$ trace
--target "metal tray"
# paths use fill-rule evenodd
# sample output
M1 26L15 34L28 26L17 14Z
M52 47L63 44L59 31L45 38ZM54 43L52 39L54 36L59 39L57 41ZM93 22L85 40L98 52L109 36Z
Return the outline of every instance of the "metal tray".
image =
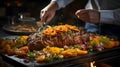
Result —
M48 63L38 63L34 61L28 63L24 62L24 59L19 58L15 56L9 56L5 54L1 54L0 52L0 54L3 58L3 60L15 66L16 67L36 67L51 66L55 66L60 65L58 66L63 66L70 67L66 65L74 65L79 64L88 63L92 61L97 61L97 62L101 61L99 62L109 60L115 58L120 57L120 47L115 47L115 48L103 50L104 51L98 51L89 53L86 55L79 56L65 59L61 60L58 61L58 60ZM9 36L7 37L2 37L5 38L10 38L12 39L18 36Z
M30 32L18 31L12 30L8 27L11 26L10 24L7 24L3 26L3 30L7 33L20 35L29 35L33 33L36 33L34 32ZM14 24L16 25L12 25L13 26L18 25L20 24ZM36 27L35 29L37 29Z
M120 54L118 50L120 50L120 47L116 47L118 48L113 48L113 49L100 52L95 53L94 51L94 53L90 53L86 55L82 56L79 56L71 58L66 59L59 61L55 61L50 63L46 63L42 64L43 63L39 64L41 63L36 63L35 61L27 63L24 62L24 59L17 58L16 56L10 56L1 54L1 56L2 56L4 61L8 62L16 67L16 66L19 67L19 66L22 67L20 66L25 67L37 67L50 66L54 66L58 65L65 66L71 64L71 65L80 64L88 63L92 61L98 61L96 62L106 61L107 59L107 61L114 58L120 57Z

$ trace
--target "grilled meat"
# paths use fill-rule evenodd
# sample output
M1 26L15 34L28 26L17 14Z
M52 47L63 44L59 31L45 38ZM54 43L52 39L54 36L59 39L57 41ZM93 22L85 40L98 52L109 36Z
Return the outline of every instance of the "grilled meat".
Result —
M78 44L84 41L81 39L83 39L81 34L86 30L81 30L81 31L76 28L74 29L74 27L70 26L72 27L70 28L74 30L68 30L70 31L68 32L69 31L65 32L64 33L64 29L62 29L63 33L62 31L61 33L61 29L59 33L57 28L57 35L56 33L55 36L51 35L52 36L46 36L51 34L52 33L48 34L49 33L44 33L48 35L44 35L43 33L39 34L41 33L36 33L32 35L29 36L28 41L28 45L31 51L32 50L39 50L47 46L51 46L62 47L64 47L66 44L67 46L74 45ZM54 32L56 32L55 29ZM54 27L56 28L58 27ZM47 30L46 32L48 32Z

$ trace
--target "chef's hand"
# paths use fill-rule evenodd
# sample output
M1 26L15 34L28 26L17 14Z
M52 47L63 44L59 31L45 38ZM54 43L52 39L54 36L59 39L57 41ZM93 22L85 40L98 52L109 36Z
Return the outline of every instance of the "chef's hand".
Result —
M56 10L58 10L58 6L56 2L51 2L51 3L46 6L46 7L41 10L40 15L41 22L47 23L51 21L54 16L55 16Z
M47 7L41 10L41 12L40 17L42 22L43 22L47 23L51 21L55 14L55 11L53 10L49 10Z
M100 20L100 16L99 11L90 9L81 9L77 11L76 11L75 15L80 19L83 21L91 23L98 23Z

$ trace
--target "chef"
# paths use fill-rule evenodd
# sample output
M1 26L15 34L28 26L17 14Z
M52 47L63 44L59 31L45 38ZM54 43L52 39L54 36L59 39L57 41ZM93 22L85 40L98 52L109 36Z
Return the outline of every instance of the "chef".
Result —
M85 26L85 27L88 33L89 32L94 32L104 35L113 36L113 35L119 39L120 39L120 30L119 32L120 26L119 27L120 23L120 19L119 21L120 17L120 0L88 0L88 4L87 2L85 9L83 9L77 10L75 14L78 18L86 23ZM52 19L55 15L56 11L67 6L69 4L75 0L51 0L51 1L46 7L41 10L40 15L41 21L47 23L52 20Z

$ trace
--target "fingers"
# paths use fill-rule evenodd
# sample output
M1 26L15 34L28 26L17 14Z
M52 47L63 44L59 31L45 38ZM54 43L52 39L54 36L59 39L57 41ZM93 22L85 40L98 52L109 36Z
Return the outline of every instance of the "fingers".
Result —
M46 23L48 23L53 19L53 15L48 15L48 17L46 17Z
M86 9L80 9L82 10L78 10L75 14L77 17L83 21L87 22L89 20L89 16L88 11L84 10Z
M41 21L47 24L48 23L52 20L55 14L55 11L50 10L52 11L48 10L50 11L46 10L41 10L40 15Z
M85 9L80 9L82 10L78 10L75 14L77 17L83 21L88 22L94 23L98 23L99 21L99 12L97 10Z
M75 14L78 18L79 18L82 12L83 12L82 8L81 10L77 10Z
M42 22L46 22L47 18L47 11L45 10L41 10L40 15L40 17Z

